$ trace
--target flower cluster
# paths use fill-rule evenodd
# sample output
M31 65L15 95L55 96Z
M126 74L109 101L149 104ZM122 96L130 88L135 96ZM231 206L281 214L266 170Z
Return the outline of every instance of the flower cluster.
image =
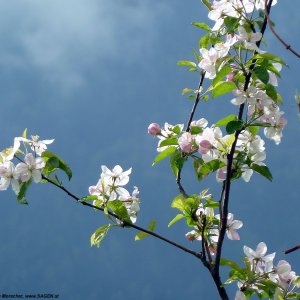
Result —
M100 178L95 186L90 186L89 191L90 195L96 196L98 200L94 200L93 204L98 207L105 207L114 201L118 200L122 202L127 211L127 213L130 218L131 222L135 223L137 218L137 212L140 210L139 205L139 197L138 199L139 192L137 187L135 187L131 195L124 187L129 181L129 176L132 170L131 168L123 172L123 170L118 164L111 170L104 165L101 166L102 171L100 177Z
M17 137L14 139L14 143L13 147L8 148L0 152L0 191L6 190L11 183L12 188L17 195L20 191L21 184L28 182L32 179L36 184L42 180L42 173L44 166L45 168L46 163L43 157L41 157L42 153L47 149L47 145L52 143L55 140L39 140L39 136L31 136L31 140L25 137ZM20 162L15 165L13 161L15 158ZM24 146L24 152L21 148L21 142ZM22 154L25 158L20 158Z
M204 237L207 244L207 246L211 255L214 255L216 250L222 221L219 213L215 215L213 205L213 196L210 194L204 196L202 191L200 196L201 202L193 215L194 220L196 223L193 230L187 233L186 234L186 238L191 241L196 240L201 241ZM227 220L226 232L228 239L233 240L238 240L241 238L236 230L240 229L243 225L242 221L234 219L234 215L232 213L228 213Z
M244 252L246 256L245 260L248 265L248 272L245 271L243 277L238 279L238 285L239 289L234 300L246 300L247 291L255 291L259 294L264 294L263 287L268 280L274 283L274 299L287 299L288 294L293 292L295 289L300 288L300 279L291 268L290 264L284 260L280 260L274 267L273 261L275 257L275 253L266 255L267 251L267 247L264 242L260 242L255 250L251 249L250 247L244 246Z
M154 123L149 125L148 132L152 133L150 129L154 126L159 129L154 133L159 139L157 150L159 152L163 151L167 148L177 146L182 152L186 156L192 155L193 159L198 161L197 171L201 176L201 169L206 163L218 161L219 167L216 171L216 178L218 182L224 181L226 177L227 163L227 156L230 152L234 139L233 134L223 136L221 129L214 125L208 128L208 121L204 118L192 122L189 132L183 131L183 124L171 125L165 122L164 129L161 129L158 124ZM259 135L251 133L247 128L240 133L237 141L234 159L234 165L236 177L241 177L248 183L253 173L253 165L265 166L263 162L266 158L264 142ZM204 177L210 172L202 173ZM200 155L201 160L197 160Z

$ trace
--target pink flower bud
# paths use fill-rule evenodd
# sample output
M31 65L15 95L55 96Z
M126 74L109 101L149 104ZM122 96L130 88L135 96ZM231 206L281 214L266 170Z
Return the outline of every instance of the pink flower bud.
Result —
M234 81L235 77L234 79L234 73L229 73L226 77L228 81Z
M151 123L148 127L148 134L152 135L156 135L160 134L161 130L160 126L158 125L160 124L155 123Z

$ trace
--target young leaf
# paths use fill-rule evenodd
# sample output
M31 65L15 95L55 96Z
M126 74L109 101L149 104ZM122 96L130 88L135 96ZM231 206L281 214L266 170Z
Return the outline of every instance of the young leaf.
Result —
M98 200L98 197L95 195L90 195L88 196L83 197L78 201L83 202L91 201Z
M280 63L281 64L287 66L287 65L283 60L276 56L269 53L266 53L262 54L257 54L251 58L253 59L251 60L254 60L262 58L268 60L269 60Z
M178 145L178 138L175 136L168 138L162 141L159 146L161 147L173 145Z
M129 223L131 223L131 221L126 208L124 202L120 200L115 200L111 201L108 201L107 203L107 207L113 211L118 217L121 221L125 221Z
M21 183L20 186L20 190L18 194L17 195L17 200L19 204L25 204L27 205L28 203L26 199L26 194L27 190L31 183L31 180L29 180L29 181Z
M171 146L167 148L158 154L155 158L152 164L152 166L153 166L159 162L160 161L171 155L175 152L176 152L177 148L178 147L172 146Z
M212 6L209 0L201 0L204 5L210 10L212 10Z
M231 134L237 131L242 129L244 125L244 124L241 120L237 120L235 121L230 121L226 126L226 132L229 134Z
M266 166L262 166L255 164L251 165L251 167L252 169L266 178L270 181L272 181L273 178L271 173L268 167Z
M259 66L258 66L253 69L253 72L259 80L261 80L264 84L268 84L269 78L269 74L267 70L266 69L266 68Z
M183 212L184 210L184 205L185 199L183 195L181 194L179 195L173 199L172 204L171 202L171 207L173 208L177 208L179 210Z
M210 28L206 23L202 22L200 23L196 22L192 22L193 27L194 26L210 32L211 30Z
M225 163L220 160L216 159L215 159L203 164L201 168L199 173L203 175L207 174L211 172L214 172L221 168L225 166Z
M145 232L142 231L138 233L135 237L135 241L141 240L142 239L148 236L149 236L149 234ZM149 230L153 232L156 226L156 224L154 220L153 220L149 223L148 228Z
M179 66L183 66L196 67L197 66L194 62L188 61L178 61L177 64Z
M187 157L183 157L181 151L177 150L176 152L171 155L170 160L171 167L175 177L177 177L178 173L179 170L182 169L184 164L187 159Z
M178 214L169 222L168 227L170 227L175 223L186 216L182 215L184 214Z
M231 72L231 68L230 67L225 65L221 70L217 72L216 77L213 79L212 84L214 86L220 81L227 75Z
M234 115L229 115L223 118L218 121L217 122L215 125L216 127L225 126L231 121L235 121L236 120L236 116Z
M107 225L102 226L97 229L92 235L90 240L91 246L97 246L99 249L100 245L100 244L103 239L107 234L109 230L112 226L111 224L107 224Z
M221 95L228 93L237 88L235 83L231 81L220 81L222 82L218 82L212 89L212 98L215 98Z
M48 175L52 172L58 170L56 169L61 169L67 176L70 181L72 177L72 172L68 165L67 165L65 161L55 154L49 151L44 151L41 156L46 159L46 166L48 165L49 169L46 167L46 171L48 171ZM49 160L49 164L48 162Z

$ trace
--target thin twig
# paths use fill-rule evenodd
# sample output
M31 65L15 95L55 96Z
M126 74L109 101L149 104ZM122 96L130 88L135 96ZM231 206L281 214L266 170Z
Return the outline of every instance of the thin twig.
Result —
M269 27L271 31L278 40L284 45L287 50L293 53L296 57L300 58L300 54L291 47L291 45L287 44L275 30L272 24L267 7L267 0L265 3L265 13Z
M297 250L300 249L300 245L298 245L294 247L286 250L285 249L284 254L288 254Z
M130 222L124 221L126 220L121 220L117 215L110 211L108 211L108 214L113 217L117 219L121 222L123 226L127 226L146 233L165 242L174 246L175 247L196 257L202 261L202 259L201 254L194 251L185 247L166 238L156 233L136 225ZM44 175L42 175L42 179L43 179L55 186L63 191L67 194L77 202L83 204L81 205L87 206L93 208L97 210L104 211L104 208L98 207L85 201L84 201L79 197L72 193L63 186L57 183Z

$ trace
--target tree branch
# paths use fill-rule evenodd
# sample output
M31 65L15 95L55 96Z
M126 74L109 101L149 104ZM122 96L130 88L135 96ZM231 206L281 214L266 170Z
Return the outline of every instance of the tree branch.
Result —
M125 221L120 219L116 214L108 210L108 214L122 222L123 226L127 226L146 233L171 245L175 247L196 257L202 261L202 257L201 253L198 253L190 249L172 241L156 233L149 230L136 225L130 222ZM83 204L81 205L87 206L93 208L97 210L104 211L104 208L98 207L94 205L84 201L79 197L72 193L63 186L57 183L44 175L42 175L42 179L45 180L63 191L77 202Z
M287 44L280 36L275 30L272 24L272 22L269 15L269 10L267 8L267 0L265 3L265 13L269 27L271 31L278 40L284 45L287 50L293 53L296 57L300 58L300 54L291 47L291 45Z

